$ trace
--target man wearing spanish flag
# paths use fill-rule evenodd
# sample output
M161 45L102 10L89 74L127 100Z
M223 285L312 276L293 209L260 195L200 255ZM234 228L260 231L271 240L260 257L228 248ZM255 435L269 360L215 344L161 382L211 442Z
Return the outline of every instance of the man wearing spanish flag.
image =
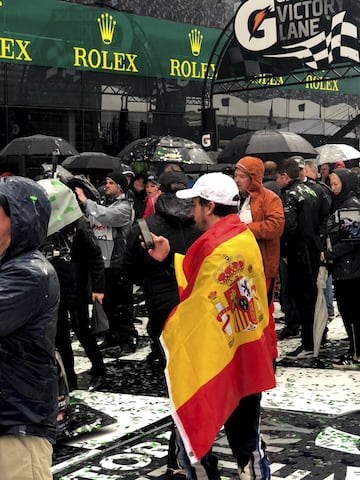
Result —
M237 214L238 189L233 179L221 173L210 173L199 178L191 189L181 190L175 194L180 198L191 198L193 215L196 225L202 234L189 249L183 258L176 257L175 265L180 295L180 303L171 313L164 328L161 338L166 357L166 377L172 409L172 415L194 470L210 449L217 434L223 425L232 451L238 463L240 480L266 480L270 478L270 470L266 456L262 448L259 429L261 392L273 388L275 384L271 351L267 343L268 313L266 286L261 254L254 236ZM169 250L167 239L153 235L155 247L148 253L161 262L167 257Z

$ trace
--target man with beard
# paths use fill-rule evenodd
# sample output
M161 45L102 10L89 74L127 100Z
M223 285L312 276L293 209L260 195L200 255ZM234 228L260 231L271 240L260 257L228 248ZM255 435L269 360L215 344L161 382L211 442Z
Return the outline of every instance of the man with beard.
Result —
M269 320L265 278L261 254L254 235L238 216L238 188L233 179L221 173L210 173L199 178L192 188L177 191L177 198L192 200L191 214L201 235L188 250L183 258L175 255L175 264L181 302L171 313L163 329L161 340L166 356L166 375L173 413L178 433L178 445L183 453L183 466L189 479L207 478L212 479L219 478L213 463L209 461L209 452L216 435L223 425L231 448L237 463L240 480L268 480L270 476L269 464L260 437L260 408L261 392L275 386L272 357L265 331ZM169 240L162 236L152 235L155 247L148 251L152 258L160 262L166 261L170 252Z

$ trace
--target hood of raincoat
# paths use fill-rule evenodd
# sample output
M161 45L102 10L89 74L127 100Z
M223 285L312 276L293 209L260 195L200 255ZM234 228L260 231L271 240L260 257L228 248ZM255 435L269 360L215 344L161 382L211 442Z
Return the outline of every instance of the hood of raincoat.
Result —
M194 222L191 213L191 201L178 198L175 193L162 193L157 199L155 206L155 211L160 215L166 219L169 223L173 225L186 224L190 224Z
M333 195L333 209L336 210L341 207L346 200L351 197L355 195L357 183L357 177L355 173L347 169L340 168L332 172L340 178L342 186L340 193L337 195Z
M3 263L25 252L37 249L43 244L47 236L47 232L51 209L45 190L33 180L22 177L11 176L0 178L0 193L6 198L9 207L11 222L11 241L9 247L7 248L1 261Z
M262 160L256 157L247 156L240 159L236 164L236 168L240 168L243 172L249 174L251 178L251 183L248 190L249 192L254 191L259 191L262 185L264 174L264 164Z

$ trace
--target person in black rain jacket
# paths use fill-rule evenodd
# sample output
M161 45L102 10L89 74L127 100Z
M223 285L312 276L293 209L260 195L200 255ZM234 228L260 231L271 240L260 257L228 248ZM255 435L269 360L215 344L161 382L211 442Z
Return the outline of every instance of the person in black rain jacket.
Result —
M1 480L51 480L52 444L55 440L58 403L58 383L55 350L56 318L59 299L59 285L55 270L38 249L46 239L51 207L45 192L35 181L21 177L12 176L0 178L0 473Z
M345 209L354 209L353 213L360 212L360 202L356 195L356 174L347 169L338 168L330 174L330 183L333 194L333 208L329 223L329 233L325 258L329 270L332 274L337 305L342 318L349 341L348 352L333 359L333 368L352 370L360 370L360 317L356 314L358 306L357 300L360 289L360 239L352 240L341 240L338 212Z
M319 215L319 200L314 190L301 181L299 171L299 165L295 158L290 157L279 164L276 169L278 183L281 188L281 198L283 203L285 218L285 228L281 240L281 256L283 261L287 266L289 295L293 298L294 305L298 313L301 324L301 344L295 351L285 354L287 358L295 360L302 358L313 358L313 328L315 307L317 295L317 278L320 265L320 256L322 249Z

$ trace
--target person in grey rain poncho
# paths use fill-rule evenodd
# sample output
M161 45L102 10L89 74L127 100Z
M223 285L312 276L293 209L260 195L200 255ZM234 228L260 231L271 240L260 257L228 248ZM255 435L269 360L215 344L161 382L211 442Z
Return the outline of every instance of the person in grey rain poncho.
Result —
M52 444L55 439L58 402L58 385L55 349L56 317L59 299L59 285L55 270L38 249L43 243L46 237L50 212L50 205L45 192L36 182L26 178L12 176L0 178L0 471L2 480L51 480Z
M109 331L105 340L100 348L119 346L126 349L131 348L136 349L138 335L133 323L132 284L123 272L123 259L127 240L134 218L133 202L128 198L128 181L122 172L115 171L107 174L105 188L105 194L107 198L107 204L103 205L88 198L80 187L76 187L75 191L85 213L88 217L102 254L105 268L105 294L103 306L109 321Z

